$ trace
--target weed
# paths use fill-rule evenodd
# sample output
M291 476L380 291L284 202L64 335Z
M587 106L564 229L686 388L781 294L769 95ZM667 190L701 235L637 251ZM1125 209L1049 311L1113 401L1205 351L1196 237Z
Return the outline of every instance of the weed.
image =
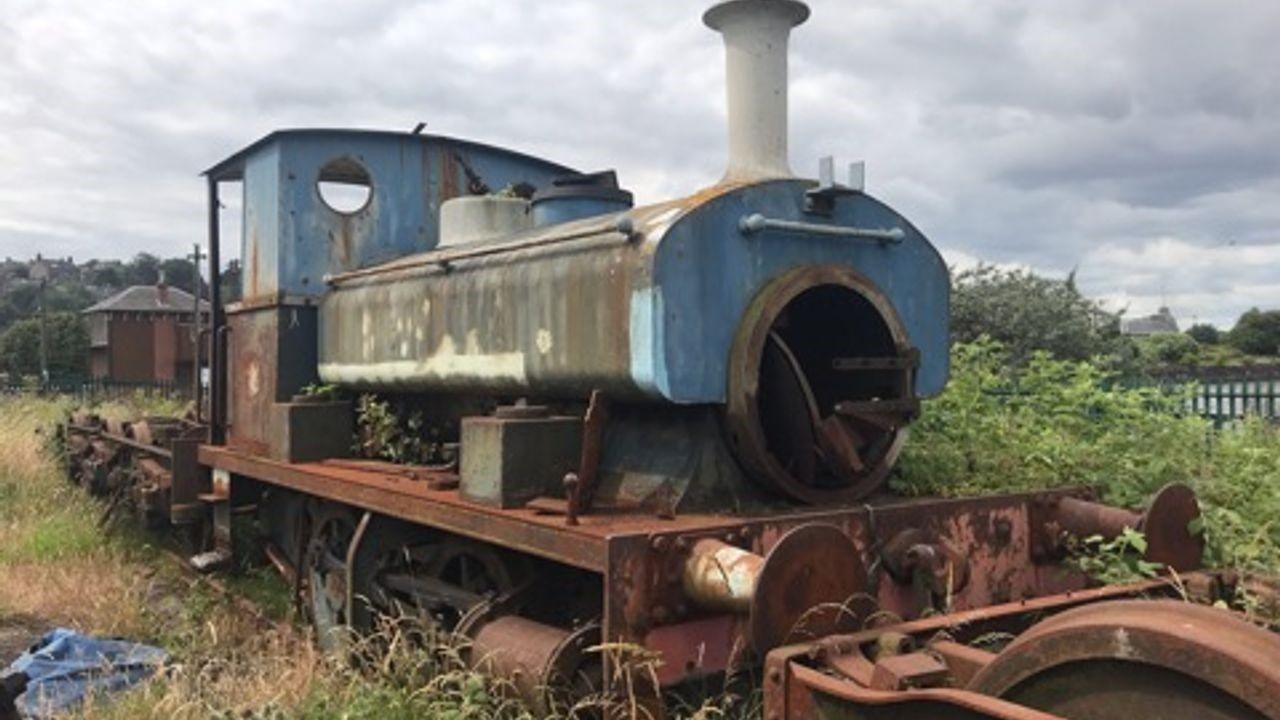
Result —
M102 544L102 538L95 525L82 523L68 514L59 513L41 519L32 527L25 550L25 559L35 562L49 562L71 557L81 557L91 553Z
M227 583L229 590L245 598L258 607L272 620L285 620L291 616L294 604L292 590L273 569L259 566L249 568L228 578Z
M1125 528L1120 535L1110 539L1095 535L1077 541L1070 558L1069 563L1100 584L1123 584L1136 582L1155 577L1163 567L1160 563L1149 562L1142 559L1147 549L1147 542L1142 533L1130 528Z
M1110 503L1137 508L1167 482L1185 482L1197 491L1204 513L1201 529L1207 538L1209 564L1275 574L1280 571L1280 437L1276 427L1256 417L1218 432L1204 419L1185 412L1185 394L1148 388L1123 388L1097 363L1056 360L1040 353L1022 367L1014 365L1000 345L986 340L954 347L952 374L946 393L925 403L892 483L895 490L908 495L966 496L1072 486L1092 486Z
M343 394L342 389L332 384L312 383L303 387L301 393L303 396L325 401L333 401L342 398Z
M409 464L427 464L441 459L441 446L427 437L428 433L421 413L414 411L403 421L389 402L371 394L365 394L358 397L356 409L358 433L354 450L359 456Z

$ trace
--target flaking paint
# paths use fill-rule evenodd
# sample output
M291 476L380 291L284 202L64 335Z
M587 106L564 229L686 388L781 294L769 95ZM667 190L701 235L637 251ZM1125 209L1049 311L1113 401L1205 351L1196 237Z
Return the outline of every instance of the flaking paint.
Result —
M850 265L886 295L902 319L909 342L922 351L916 391L925 397L941 391L948 371L949 276L941 257L923 235L893 210L862 193L841 199L828 223L859 227L901 227L906 235L898 244L769 232L744 235L737 229L740 217L757 211L771 217L823 222L804 211L806 181L783 180L747 185L721 185L682 200L630 211L639 238L627 240L613 229L620 215L532 231L499 242L596 232L561 244L542 245L432 266L430 253L413 267L400 264L337 285L322 305L321 374L326 381L376 388L507 391L544 396L584 397L597 388L619 397L642 397L686 404L725 402L730 349L748 303L769 283L797 267L825 264ZM445 350L444 337L465 337L474 332L482 363L431 360ZM404 325L390 320L421 306L435 311L412 314ZM371 317L373 322L353 335L352 317ZM405 341L415 362L403 360ZM522 372L515 372L516 357L524 358Z

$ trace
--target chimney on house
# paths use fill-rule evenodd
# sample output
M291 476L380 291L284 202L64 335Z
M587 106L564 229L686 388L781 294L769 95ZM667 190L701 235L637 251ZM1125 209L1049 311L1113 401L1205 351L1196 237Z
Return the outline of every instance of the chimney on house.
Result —
M157 305L166 306L169 304L168 291L168 286L166 279L165 271L162 268L159 272L156 287Z

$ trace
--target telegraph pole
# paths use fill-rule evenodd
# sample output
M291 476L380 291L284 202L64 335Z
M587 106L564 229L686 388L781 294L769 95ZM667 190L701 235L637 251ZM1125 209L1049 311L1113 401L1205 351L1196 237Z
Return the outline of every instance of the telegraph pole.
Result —
M39 354L41 385L42 389L47 389L49 383L48 356L48 334L47 329L46 296L47 278L41 278L39 286L39 295L40 311L39 315L40 325L40 333Z
M47 303L46 290L49 277L49 269L41 256L37 254L36 261L30 271L30 277L38 281L39 317L39 349L40 383L42 391L47 389L49 382L48 357L48 340L46 310Z

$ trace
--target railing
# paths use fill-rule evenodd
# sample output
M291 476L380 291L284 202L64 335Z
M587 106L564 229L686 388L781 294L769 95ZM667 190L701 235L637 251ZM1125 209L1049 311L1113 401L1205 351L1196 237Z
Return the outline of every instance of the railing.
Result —
M1196 389L1195 395L1189 401L1191 410L1214 421L1215 425L1241 420L1251 415L1280 421L1280 382L1274 381L1241 380L1237 381L1202 381Z
M1200 415L1214 422L1216 427L1241 421L1252 415L1280 423L1280 366L1268 365L1264 366L1235 366L1169 369L1143 378L1123 380L1122 384L1131 387L1155 387L1173 392L1184 392L1190 387L1190 394L1186 402L1187 411Z
M1253 381L1280 381L1280 363L1254 363L1250 364L1213 366L1169 366L1148 371L1150 377L1163 383L1176 382L1198 382L1203 383Z
M1158 376L1149 375L1111 378L1103 383L1103 389L1120 388L1130 389L1151 388L1178 400L1185 398L1181 405L1182 413L1198 415L1212 422L1217 430L1257 416L1280 426L1280 379L1229 378L1222 368L1209 368L1208 378L1196 378L1185 374ZM1030 393L1016 386L1005 386L986 390L986 394L1014 402ZM1166 411L1171 408L1167 403L1155 402ZM1177 413L1178 402L1172 407Z
M123 381L75 376L55 377L43 383L36 376L21 379L7 378L0 382L0 392L6 394L37 393L57 395L72 395L83 400L107 399L138 395L150 397L187 397L191 391L190 383L179 383L172 381Z

